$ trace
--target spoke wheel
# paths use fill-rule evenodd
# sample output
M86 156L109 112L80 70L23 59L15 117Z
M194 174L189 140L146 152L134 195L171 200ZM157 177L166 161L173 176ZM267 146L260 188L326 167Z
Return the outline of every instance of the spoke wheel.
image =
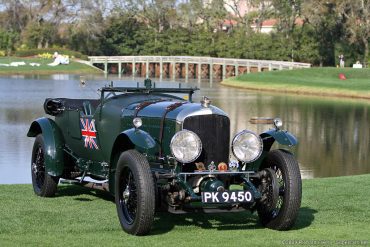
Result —
M145 157L135 150L129 150L122 153L118 159L115 177L115 198L118 216L122 229L128 233L135 235L144 235L149 233L154 218L155 206L155 188L152 175L149 164Z
M36 194L43 197L49 197L54 196L57 190L57 185L60 178L50 176L46 171L45 158L45 149L44 140L42 134L40 134L36 137L32 153L31 168L31 172L33 188L35 193Z
M137 194L135 180L132 171L129 168L125 169L124 174L121 178L120 185L119 190L120 188L120 195L119 200L120 208L122 211L124 216L127 223L127 224L131 225L133 223L136 216L137 206Z
M269 211L277 211L278 209L278 203L280 198L279 195L279 186L278 182L277 177L274 170L270 168L266 168L265 170L264 168L264 174L262 177L261 182L260 189L262 196L261 201L260 199L261 209L268 212Z
M302 189L300 173L298 163L293 156L293 155L283 150L275 150L270 151L261 168L261 169L265 169L267 174L272 173L272 177L268 175L269 179L265 179L271 185L264 184L262 177L261 188L262 197L257 206L258 214L263 225L269 228L279 230L288 230L293 226L297 217L301 202Z
M39 145L37 148L36 153L36 157L34 161L33 163L32 161L32 172L35 178L36 185L40 188L44 183L45 169L44 159L44 155L43 148Z

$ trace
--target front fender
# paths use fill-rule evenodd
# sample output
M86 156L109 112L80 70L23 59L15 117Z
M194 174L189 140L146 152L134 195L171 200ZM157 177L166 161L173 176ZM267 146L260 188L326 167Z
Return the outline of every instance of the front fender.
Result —
M61 131L54 121L48 118L43 117L33 121L27 134L28 137L35 137L39 134L43 134L45 149L45 168L47 173L52 176L58 176L62 175L64 168L64 150L63 152L64 139Z
M263 141L264 146L264 150L269 151L273 143L276 141L280 144L289 146L293 146L298 144L298 141L296 137L288 131L284 130L283 130L272 129L265 132L264 132L260 135Z
M152 148L155 147L156 143L154 139L152 138L150 134L144 131L139 129L132 128L123 132L130 140L134 145L142 149L143 149L147 150Z
M155 147L156 143L154 139L150 136L150 134L142 130L133 128L122 132L116 139L114 143L111 155L111 165L109 173L109 190L114 196L115 186L115 175L117 163L119 156L119 154L127 150L137 148L142 150L147 150Z

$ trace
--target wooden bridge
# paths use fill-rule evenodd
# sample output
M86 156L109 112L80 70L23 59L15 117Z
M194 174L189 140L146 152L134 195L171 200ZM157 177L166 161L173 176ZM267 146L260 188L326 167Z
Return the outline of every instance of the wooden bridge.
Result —
M114 74L118 74L120 78L123 75L130 75L134 77L156 77L161 79L166 78L171 78L174 80L178 78L185 78L186 82L189 78L208 79L224 79L228 77L235 76L245 73L288 69L306 68L310 68L312 64L281 61L263 60L239 59L203 57L182 56L89 56L90 65L101 67L106 75L109 73Z

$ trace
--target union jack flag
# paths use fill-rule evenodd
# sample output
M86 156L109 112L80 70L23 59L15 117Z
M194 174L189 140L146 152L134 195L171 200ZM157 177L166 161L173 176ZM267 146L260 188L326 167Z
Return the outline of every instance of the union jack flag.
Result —
M96 134L97 132L95 126L95 120L93 119L90 120L86 118L87 119L80 118L81 128L81 133L83 138L84 136L84 145L86 148L95 149L99 149L97 144L96 141Z

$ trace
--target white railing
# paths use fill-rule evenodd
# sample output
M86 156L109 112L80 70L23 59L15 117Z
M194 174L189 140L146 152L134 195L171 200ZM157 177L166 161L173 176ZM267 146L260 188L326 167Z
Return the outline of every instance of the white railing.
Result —
M184 77L187 82L190 72L188 68L189 64L195 64L197 68L197 74L194 78L209 78L212 82L215 67L214 64L219 66L216 70L221 71L222 79L224 79L230 76L238 76L241 69L240 73L250 73L254 67L259 72L266 69L270 70L279 70L305 68L310 68L312 64L306 63L300 63L284 61L262 60L243 59L221 58L203 57L181 56L89 56L90 65L99 64L104 64L104 71L105 75L108 75L108 64L118 64L118 75L121 76L122 72L122 64L132 64L131 73L135 78L137 72L135 64L142 64L144 71L146 77L155 76L157 75L152 66L150 69L150 64L159 64L159 76L160 80L164 77L180 78ZM185 65L185 74L183 75L181 71L175 69L177 63ZM172 68L172 76L170 75L170 71L164 71L163 64L171 64ZM206 68L202 67L202 65L210 65ZM143 75L140 68L139 73Z
M89 56L90 64L107 63L169 63L178 63L201 64L207 64L233 66L258 67L262 68L277 69L285 69L306 68L310 68L312 64L306 63L291 62L285 61L263 60L243 59L221 58L203 57L181 56Z

